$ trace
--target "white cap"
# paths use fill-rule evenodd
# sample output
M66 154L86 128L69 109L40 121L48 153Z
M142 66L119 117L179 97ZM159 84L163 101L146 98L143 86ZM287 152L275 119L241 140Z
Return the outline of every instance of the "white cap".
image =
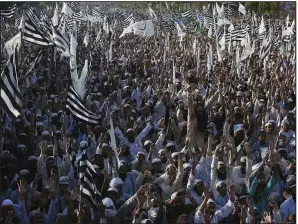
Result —
M161 163L161 160L158 158L156 158L152 160L152 164L157 163Z
M174 157L179 155L179 153L177 152L175 152L171 154L171 158L175 158Z
M139 155L141 155L146 156L144 152L140 151L136 154Z
M223 184L227 185L226 184L224 181L220 181L216 183L216 188L217 188L223 185Z
M163 151L165 154L166 150L164 149L160 149L158 153L159 154L161 154Z
M19 172L19 176L30 174L30 172L26 169L24 169Z
M226 164L222 161L218 161L218 165L224 165Z
M36 125L38 128L39 126L43 126L45 125L41 122L37 122Z
M37 160L39 159L35 156L31 156L27 159L30 161L31 160Z
M166 148L170 147L175 146L175 144L171 142L170 142L166 144Z
M242 163L246 162L246 157L241 157L240 160L241 164Z
M86 141L81 141L80 143L80 147L81 149L85 149L88 148L88 142Z
M110 192L108 191L113 191L117 193L118 193L118 190L115 188L111 187L106 191Z
M148 140L147 139L144 143L144 146L146 146L153 143L151 142L153 141Z
M184 169L191 168L192 168L192 165L188 163L184 163L183 166Z
M99 167L95 164L92 165L94 169L99 169Z
M13 206L13 202L11 200L7 199L5 199L2 203L1 207L6 206Z
M215 203L213 199L212 201L211 197L209 200L208 198L207 204L210 203Z
M49 131L44 131L43 130L42 135L49 135Z
M69 178L66 176L61 176L59 180L59 184L62 185L69 185Z

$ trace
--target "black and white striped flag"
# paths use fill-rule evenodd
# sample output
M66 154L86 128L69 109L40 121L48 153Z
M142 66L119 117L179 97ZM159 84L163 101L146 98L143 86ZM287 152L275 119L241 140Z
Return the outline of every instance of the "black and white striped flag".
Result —
M175 31L176 29L175 22L172 15L170 13L166 13L162 15L161 16L161 26L166 32L171 31Z
M89 202L93 205L98 207L99 204L101 199L101 194L98 190L95 183L94 178L97 174L93 166L88 159L86 154L85 151L82 153L82 157L79 161L78 168L80 183L80 187L81 197Z
M61 49L64 52L69 51L70 42L69 39L68 39L64 36L63 36L59 30L54 30L53 28L53 41L57 48Z
M12 6L14 7L9 7L8 9L4 10L0 10L0 16L6 18L12 18L14 16L16 8L16 5Z
M1 74L0 85L0 103L4 108L7 113L16 118L20 115L20 113L22 106L22 98L20 90L18 84L18 77L17 72L18 72L16 56L17 50L15 46L14 52L10 57L4 69Z
M134 18L132 12L125 20L124 18L123 24L124 28L128 27L132 21L133 22L134 22Z
M193 20L194 20L194 14L192 9L189 9L189 10L183 13L181 13L182 18L190 21Z
M79 120L86 123L91 124L98 124L100 120L100 116L95 114L86 108L83 104L83 102L78 94L75 90L72 85L70 85L68 91L66 106L67 109Z
M38 19L34 13L33 15L30 11L29 14L27 11L26 16L26 18L24 23L24 27L22 29L22 39L32 43L40 45L45 46L53 45L52 41L51 41L49 36L43 32L38 24L39 24L39 21L36 20L36 18Z
M26 71L25 75L24 79L25 78L33 71L34 71L39 64L42 58L43 54L42 48L38 53L34 60L35 61L32 61L28 67L27 71Z
M272 42L270 36L270 31L266 36L266 37L263 41L260 51L260 59L263 60L266 58L270 51L272 46Z

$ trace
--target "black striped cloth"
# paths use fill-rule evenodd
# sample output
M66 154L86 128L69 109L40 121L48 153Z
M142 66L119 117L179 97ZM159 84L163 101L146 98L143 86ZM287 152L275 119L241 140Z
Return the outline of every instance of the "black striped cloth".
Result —
M175 22L173 17L170 13L166 13L162 15L161 16L161 28L165 30L167 32L172 32L170 31L174 32L176 29Z
M35 61L32 61L28 67L27 71L25 75L26 78L39 64L42 58L43 54L43 53L42 49L40 49L37 55L34 60Z
M68 50L69 50L70 43L69 38L68 40L65 36L64 37L58 29L54 30L53 31L53 41L55 45L58 49L60 49L64 52Z
M85 107L82 100L78 94L75 90L72 85L70 85L68 91L66 106L67 109L73 114L75 118L85 123L89 124L94 125L98 124L100 120L100 116L95 114L89 110Z
M260 59L263 60L266 58L269 53L271 49L272 45L270 38L270 34L269 32L266 36L266 38L264 39L260 49Z
M125 28L129 26L131 22L134 22L134 17L132 13L130 13L130 14L125 20L124 18L123 25Z
M183 13L181 13L181 17L184 19L189 20L187 21L191 21L195 19L194 13L192 9L189 9L189 10Z
M4 10L0 10L0 16L4 18L12 18L14 16L16 8L16 5L12 6L14 7L9 7L8 9Z
M88 159L86 154L83 150L82 157L79 161L78 165L78 169L80 182L80 186L81 198L86 200L91 204L98 207L101 199L101 194L98 190L95 183L94 178L98 175L93 167L93 166Z
M18 84L18 77L17 73L18 73L16 53L17 53L17 49L15 46L14 52L10 57L4 69L1 74L0 85L0 103L1 105L10 116L17 118L20 114L20 113L22 106L22 98L20 90Z

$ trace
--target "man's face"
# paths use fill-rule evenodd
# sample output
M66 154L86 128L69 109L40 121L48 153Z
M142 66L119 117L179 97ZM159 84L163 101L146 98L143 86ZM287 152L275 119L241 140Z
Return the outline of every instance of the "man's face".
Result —
M217 188L219 189L217 189L221 196L225 196L227 192L227 188L226 184L222 184L222 185Z
M208 203L207 206L206 211L207 209L208 215L209 213L211 217L212 216L215 214L216 208L215 203Z
M202 195L203 193L204 187L204 183L202 182L203 183L199 183L195 186L195 190L198 195Z
M263 174L259 175L258 179L258 183L261 185L265 185L266 184L265 180L265 176L266 175Z
M142 164L145 159L144 155L138 154L136 159L138 164Z
M265 131L266 129L266 133L272 133L273 129L273 125L271 124L269 125L267 125Z
M157 171L162 169L162 164L159 162L157 162L153 164L152 165L153 170L157 170Z
M43 215L40 213L36 213L38 214L33 215L30 220L32 224L43 224L44 222Z
M262 143L265 141L266 137L266 135L264 134L260 134L259 138L259 142L263 142Z
M163 151L161 154L160 152L158 156L159 158L162 162L166 162L167 161L167 157L165 153Z

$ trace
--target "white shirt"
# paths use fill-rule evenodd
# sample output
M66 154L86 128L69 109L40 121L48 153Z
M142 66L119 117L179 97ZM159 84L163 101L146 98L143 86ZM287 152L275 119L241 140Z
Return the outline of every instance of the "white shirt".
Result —
M219 210L218 209L212 217L211 220L211 224L216 224L220 221L226 217L232 212L234 208L234 204L229 200L226 205ZM200 212L199 208L195 213L194 222L195 223L205 224L204 217L204 215Z

